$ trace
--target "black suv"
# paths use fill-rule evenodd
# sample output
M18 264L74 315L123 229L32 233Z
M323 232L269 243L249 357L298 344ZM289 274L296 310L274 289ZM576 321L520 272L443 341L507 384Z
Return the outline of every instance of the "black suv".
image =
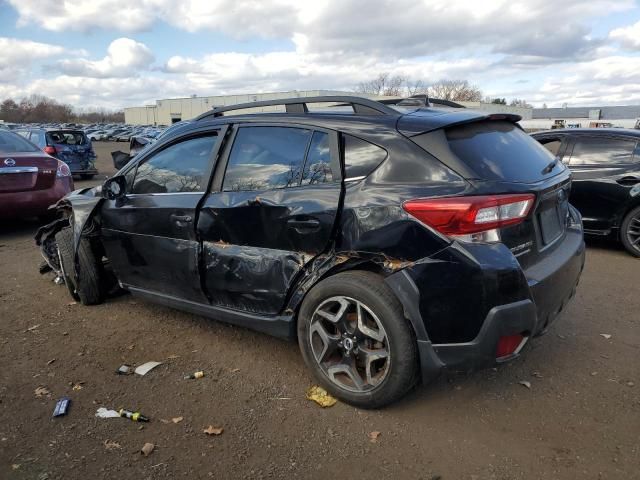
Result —
M51 267L65 279L71 293L85 304L99 303L106 295L105 279L111 270L123 289L166 305L284 337L297 338L306 363L326 390L348 403L364 407L379 407L400 398L420 379L430 382L444 370L468 371L516 358L528 339L545 331L573 295L585 260L580 214L568 202L571 180L569 171L516 124L520 117L429 106L395 106L357 97L317 97L248 104L216 109L174 129L138 156L100 188L74 192L58 205L68 216L42 228L36 237ZM223 112L284 104L286 112L223 116ZM343 104L315 111L308 109L323 102Z
M597 128L599 129L572 129L538 132L531 135L537 140L561 161L569 166L573 174L571 201L583 216L585 233L593 235L612 235L620 239L627 251L636 257L640 257L640 131L634 130Z

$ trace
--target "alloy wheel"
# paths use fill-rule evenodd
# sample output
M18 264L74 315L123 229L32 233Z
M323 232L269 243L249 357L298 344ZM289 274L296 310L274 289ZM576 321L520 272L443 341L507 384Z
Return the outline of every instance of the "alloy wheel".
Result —
M625 234L627 237L629 243L636 251L640 252L640 213L633 217L630 221L627 227Z
M389 344L386 332L378 317L362 302L346 296L336 296L323 301L316 309L312 315L309 332L309 340L315 361L331 382L348 391L361 393L373 390L381 384L388 374L391 360Z

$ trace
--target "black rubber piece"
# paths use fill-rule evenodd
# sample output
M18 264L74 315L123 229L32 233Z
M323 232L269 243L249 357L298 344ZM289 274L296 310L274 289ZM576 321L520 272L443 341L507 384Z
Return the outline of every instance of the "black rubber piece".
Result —
M78 250L78 278L75 279L73 273L73 229L70 227L63 229L55 235L62 263L63 276L70 293L74 299L85 305L92 305L102 303L105 294L102 281L103 277L103 267L101 259L97 258L92 249L89 238L81 238Z
M621 226L620 231L620 238L626 250L632 255L636 257L640 257L640 250L632 245L628 238L626 233L629 227L630 222L635 218L640 218L640 207L636 207L627 214L624 219Z
M344 402L360 408L379 408L397 401L413 388L417 383L419 370L416 338L408 322L404 317L402 306L390 288L378 274L366 271L349 271L334 275L320 282L305 296L299 313L297 328L299 345L305 362L321 385L332 395ZM314 358L308 338L311 317L318 305L328 298L337 295L343 295L361 301L377 315L386 332L390 350L390 370L382 383L373 390L365 392L350 392L333 383L322 371Z

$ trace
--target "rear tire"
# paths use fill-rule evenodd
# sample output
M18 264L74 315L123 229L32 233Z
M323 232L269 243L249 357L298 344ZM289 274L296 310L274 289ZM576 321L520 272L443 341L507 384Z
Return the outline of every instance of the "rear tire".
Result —
M633 256L640 257L640 207L637 207L630 211L625 217L622 223L620 231L620 238L626 250Z
M404 317L402 306L382 277L374 273L365 271L351 271L337 274L318 283L305 297L298 316L298 342L305 362L321 385L334 396L351 405L363 408L378 408L399 400L417 383L419 369L416 339L410 326Z
M103 267L101 259L97 258L92 249L89 238L81 238L78 250L78 278L76 279L73 273L73 229L69 227L63 229L56 234L56 238L63 277L70 293L73 298L85 305L92 305L102 303L105 293L102 285L103 273Z

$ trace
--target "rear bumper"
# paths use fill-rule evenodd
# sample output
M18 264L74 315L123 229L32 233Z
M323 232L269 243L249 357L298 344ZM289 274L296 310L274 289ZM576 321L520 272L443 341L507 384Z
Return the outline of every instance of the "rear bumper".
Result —
M41 190L6 193L0 193L0 218L4 219L25 217L41 215L47 212L48 208L73 190L73 181L71 177L65 177L61 178L56 178L54 185L50 188Z
M542 334L564 309L574 294L584 265L585 249L581 225L574 225L567 233L561 245L533 268L524 271L515 263L512 273L504 264L496 274L495 267L480 261L474 266L483 273L480 283L476 278L477 270L469 274L468 289L462 289L456 284L458 303L469 303L486 307L486 313L481 317L479 330L471 339L464 341L443 342L441 336L438 343L434 342L430 330L457 332L461 330L434 325L430 318L425 318L425 297L433 301L433 295L423 277L430 274L426 268L409 267L390 276L385 279L403 304L406 314L413 326L417 337L423 381L427 382L434 379L443 371L468 372L493 366L499 363L517 358L520 353L519 349L510 356L496 360L496 352L500 337L521 334L527 339ZM448 320L452 323L459 319L454 315L462 310L453 304ZM492 287L502 277L509 279L508 283ZM434 287L447 279L438 275ZM446 304L439 304L434 313L446 308ZM443 260L431 264L436 271ZM442 295L441 288L435 288L435 295ZM455 263L449 263L447 267L455 271ZM510 297L510 302L494 301ZM496 259L496 250L492 252L492 260ZM438 321L445 321L442 316Z

